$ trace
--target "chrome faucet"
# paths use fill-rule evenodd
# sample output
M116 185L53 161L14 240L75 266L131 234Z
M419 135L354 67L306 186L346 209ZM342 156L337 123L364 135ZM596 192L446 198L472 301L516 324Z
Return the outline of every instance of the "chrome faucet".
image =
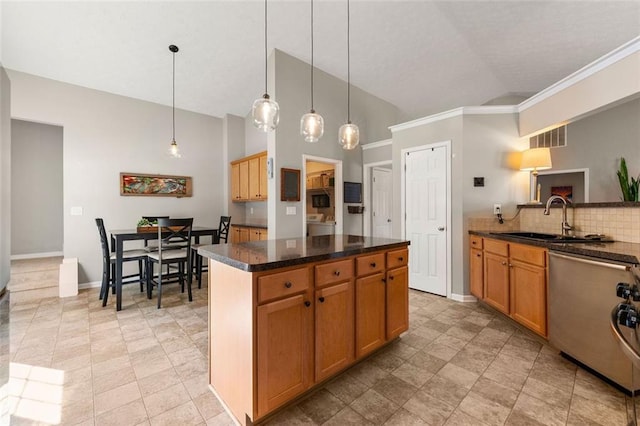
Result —
M545 209L543 213L545 215L550 215L550 207L554 200L561 200L563 204L562 207L562 230L561 235L565 236L568 235L568 231L572 230L572 228L567 221L567 208L568 202L561 196L557 195L553 195L547 200Z

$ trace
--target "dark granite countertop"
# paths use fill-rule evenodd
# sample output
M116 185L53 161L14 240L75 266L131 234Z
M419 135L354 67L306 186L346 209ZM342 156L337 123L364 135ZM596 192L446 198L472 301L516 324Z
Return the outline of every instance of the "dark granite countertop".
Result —
M393 239L366 237L350 235L326 235L302 238L282 239L249 242L237 244L224 244L203 246L198 249L198 253L206 257L248 272L256 272L319 261L334 259L386 249L402 248L409 244L409 241Z
M616 202L601 202L579 203L572 203L567 207L574 208L636 208L640 207L640 202L622 201ZM537 204L518 204L517 207L522 208L540 208L542 209L546 207L546 203L541 203ZM562 203L554 203L550 206L553 208L562 208Z
M269 227L265 224L258 224L238 223L231 223L231 226L244 227L259 228L263 229L267 229Z
M521 238L496 232L480 231L469 231L470 234L491 238L546 248L552 251L591 257L634 264L640 264L640 244L636 243L620 242L599 242L599 241L580 243L562 243L543 241L539 241Z

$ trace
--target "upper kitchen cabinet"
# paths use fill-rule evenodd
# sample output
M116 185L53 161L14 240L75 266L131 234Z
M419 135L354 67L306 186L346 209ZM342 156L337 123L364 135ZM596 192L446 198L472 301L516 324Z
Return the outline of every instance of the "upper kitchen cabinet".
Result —
M245 157L231 162L231 199L235 202L258 201L263 201L267 200L267 152L264 151L248 157Z

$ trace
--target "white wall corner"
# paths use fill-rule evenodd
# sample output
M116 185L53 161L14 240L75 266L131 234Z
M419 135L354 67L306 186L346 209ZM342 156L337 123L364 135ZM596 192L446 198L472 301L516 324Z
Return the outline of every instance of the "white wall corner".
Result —
M473 302L477 302L477 298L475 296L469 295L464 295L452 293L450 298L455 301L466 303Z

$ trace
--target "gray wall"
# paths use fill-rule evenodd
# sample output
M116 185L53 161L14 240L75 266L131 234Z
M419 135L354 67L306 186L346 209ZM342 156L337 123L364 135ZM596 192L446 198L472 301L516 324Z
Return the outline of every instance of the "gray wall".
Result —
M167 154L171 136L171 107L146 102L68 84L9 70L13 94L11 102L12 116L19 119L56 124L64 127L64 198L64 257L78 257L80 266L79 283L94 282L100 279L102 266L100 245L94 217L104 218L107 229L119 229L134 228L141 215L169 215L173 217L194 217L194 224L217 226L220 215L226 212L227 198L222 184L227 168L223 156L222 119L176 109L176 138L180 146L182 159L174 159ZM119 192L119 172L149 173L192 176L193 180L193 197L178 198L168 197L122 197ZM83 216L70 216L70 210L72 206L83 207Z
M12 171L11 181L12 186L11 210L12 214L11 231L11 255L18 255L63 252L63 127L12 119L11 133L12 145L11 157Z
M392 145L390 144L374 148L363 150L363 164L368 164L380 162L385 161L392 161Z
M310 108L309 93L310 95L310 65L276 49L270 58L274 83L270 87L274 88L270 93L279 104L281 113L279 126L274 133L268 136L269 156L275 157L275 176L269 183L269 226L270 238L284 238L302 236L305 219L302 215L302 202L281 202L279 193L280 177L280 169L284 167L302 170L302 155L304 154L343 161L343 181L362 182L362 152L360 148L349 151L344 151L337 141L339 127L347 121L347 83L317 69L314 75L315 93L315 109L324 119L325 127L324 136L318 143L312 144L305 143L299 132L299 120ZM390 134L388 127L396 122L398 114L396 107L353 86L351 92L351 121L359 126L361 144L389 138ZM343 233L362 235L362 215L348 214L344 205L344 220ZM297 215L293 216L285 216L286 206L295 206Z
M11 84L7 74L4 68L0 65L0 292L7 287L10 277L11 233L11 207L10 203L11 197Z
M640 99L635 99L569 124L567 128L567 147L552 148L551 153L553 168L549 171L556 171L583 168L589 168L589 202L621 201L621 194L616 174L620 157L625 157L629 171L632 176L640 176Z

